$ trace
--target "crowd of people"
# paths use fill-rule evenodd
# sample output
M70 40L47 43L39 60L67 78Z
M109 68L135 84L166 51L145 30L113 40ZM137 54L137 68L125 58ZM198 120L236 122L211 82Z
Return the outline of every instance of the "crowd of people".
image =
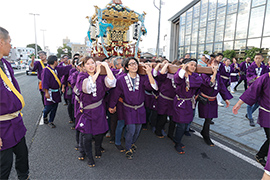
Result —
M167 135L173 142L176 153L183 154L185 146L182 142L183 135L190 135L190 125L193 120L196 107L200 118L205 119L201 132L203 139L208 146L215 146L210 137L210 125L214 123L212 118L218 118L218 106L222 106L222 98L226 104L227 108L230 104L230 100L238 85L244 80L246 90L233 108L233 113L237 113L243 103L247 104L247 117L250 121L250 125L255 124L251 114L259 107L259 124L264 128L267 139L255 157L257 161L265 167L266 178L269 174L270 169L265 160L269 151L270 123L270 92L270 68L264 64L262 54L257 53L252 64L249 57L239 65L234 57L232 65L230 59L225 59L222 53L207 55L203 55L199 61L192 59L188 53L182 58L171 63L166 59L159 59L155 63L147 62L141 62L136 58L111 57L98 61L93 57L82 57L78 54L74 55L72 59L68 61L68 56L64 55L59 63L57 57L53 55L47 56L45 51L39 52L40 61L32 62L30 68L38 73L39 87L42 101L44 106L43 113L43 122L52 128L56 128L54 121L58 106L62 96L66 99L69 121L74 124L71 128L76 130L76 136L74 140L77 144L75 148L79 153L78 160L87 160L88 166L92 167L96 166L94 158L99 159L105 150L102 146L104 134L110 132L110 140L121 153L125 152L126 159L133 159L134 154L138 149L136 142L142 129L150 128L159 139ZM1 178L8 179L13 159L13 152L16 156L16 168L19 179L27 179L29 174L28 159L28 152L24 137L26 132L20 112L24 104L17 81L14 77L14 73L10 65L2 56L7 56L10 48L10 38L8 33L5 29L0 27L0 50L1 94L0 123L1 127L0 146ZM212 69L212 74L196 73L197 66L208 67ZM168 68L171 64L180 65L179 69L174 74L168 73ZM165 124L169 121L168 131L165 130ZM91 147L94 140L94 148ZM139 72L142 67L143 73ZM13 106L8 105L11 101ZM123 138L125 142L122 146Z

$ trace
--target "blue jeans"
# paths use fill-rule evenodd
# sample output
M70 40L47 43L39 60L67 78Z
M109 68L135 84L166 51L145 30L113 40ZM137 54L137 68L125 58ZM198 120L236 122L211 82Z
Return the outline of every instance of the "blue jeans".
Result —
M128 124L127 126L126 124L126 129L125 144L126 150L130 150L133 143L134 144L138 138L142 125L143 124Z
M249 105L247 105L247 115L248 119L253 119L252 115L253 113L259 106L258 102L257 102L251 106Z
M56 103L49 105L45 105L43 112L43 117L46 118L47 118L47 117L50 112L50 117L49 122L53 122L55 117L58 105L58 103Z
M115 133L115 144L117 145L121 145L121 138L123 129L125 125L125 121L123 120L119 120L118 119L116 128Z
M175 139L174 138L176 145L179 144L181 144L181 141L185 131L187 129L188 123L176 123L176 126Z

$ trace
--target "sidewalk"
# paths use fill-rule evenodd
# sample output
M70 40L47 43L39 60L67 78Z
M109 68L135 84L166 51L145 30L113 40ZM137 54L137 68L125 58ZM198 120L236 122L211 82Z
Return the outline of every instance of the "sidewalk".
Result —
M213 120L215 124L210 126L210 130L215 133L229 139L239 143L253 150L258 151L261 146L266 140L264 129L258 124L254 127L249 126L249 120L245 118L246 112L247 112L246 108L246 104L242 105L237 115L235 115L231 112L233 107L237 102L244 91L243 81L237 88L238 91L233 94L234 98L230 100L230 105L227 109L224 101L225 107L218 107L218 118L214 119ZM193 122L195 125L202 126L204 122L204 119L198 117L198 111L196 108L196 114ZM257 121L259 108L253 114L253 118L256 124Z

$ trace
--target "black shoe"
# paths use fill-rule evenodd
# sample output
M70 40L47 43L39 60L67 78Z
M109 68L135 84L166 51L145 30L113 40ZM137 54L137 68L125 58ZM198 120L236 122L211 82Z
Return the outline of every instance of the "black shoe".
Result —
M133 154L132 149L128 149L130 150L126 151L126 154L125 152L127 159L132 160L133 158Z
M161 139L165 137L160 133L157 133L157 131L155 131L156 136Z
M265 158L261 157L260 158L257 154L255 157L256 161L262 165L264 168L266 164Z
M102 153L106 152L104 151L106 150L102 147L100 147L101 154Z
M214 125L215 124L212 119L210 122L211 125Z
M180 154L185 154L184 150L182 149L182 145L184 144L179 143L181 144L176 144L175 146L175 150Z
M132 152L136 152L137 146L134 144L132 144L132 148L131 146Z
M75 130L75 125L73 125L72 127L71 125L71 130Z
M189 127L189 132L195 133L194 132L196 131L194 130L190 128Z
M69 123L69 124L73 124L75 122L70 120Z
M190 136L192 135L188 132L190 131L185 131L184 134L186 136Z
M248 115L247 117L247 113L245 116L247 120L248 119L249 121Z
M49 123L48 118L43 118L44 124L48 124Z
M55 128L56 127L53 122L51 122L47 125L50 126L51 128Z
M100 159L102 154L101 151L101 149L99 148L95 148L95 157L96 159Z
M81 154L81 152L79 156L78 155L78 160L79 160L83 161L85 158L85 154Z
M76 145L75 148L76 151L80 150L79 149L79 145Z
M205 136L201 131L201 135L202 135L204 140L206 144L210 146L214 146L214 145L209 136Z
M89 167L95 167L95 162L93 158L93 157L89 158L88 159L88 163L87 163Z
M125 152L125 149L121 146L123 145L115 145L118 150L122 153L123 152Z
M250 123L250 126L255 127L255 124L253 119L249 119Z
M113 137L111 138L109 143L112 144L116 143L115 142L115 137Z

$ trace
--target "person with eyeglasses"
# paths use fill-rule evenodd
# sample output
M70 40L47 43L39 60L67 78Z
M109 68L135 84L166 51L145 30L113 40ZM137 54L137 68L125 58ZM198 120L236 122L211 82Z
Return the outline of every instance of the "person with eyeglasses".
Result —
M152 75L152 69L149 65L144 65L143 69L146 71L146 75L142 75L138 74L138 70L139 64L138 60L133 57L129 58L125 61L124 67L125 73L121 76L118 77L116 87L114 91L114 97L112 97L109 103L109 111L112 113L114 110L114 108L119 100L119 97L123 97L124 118L126 126L125 146L126 150L126 157L129 159L133 159L133 153L137 150L137 146L135 144L137 140L141 130L142 124L146 122L146 113L144 105L145 97L145 90L151 91L154 90L158 90L158 87Z

